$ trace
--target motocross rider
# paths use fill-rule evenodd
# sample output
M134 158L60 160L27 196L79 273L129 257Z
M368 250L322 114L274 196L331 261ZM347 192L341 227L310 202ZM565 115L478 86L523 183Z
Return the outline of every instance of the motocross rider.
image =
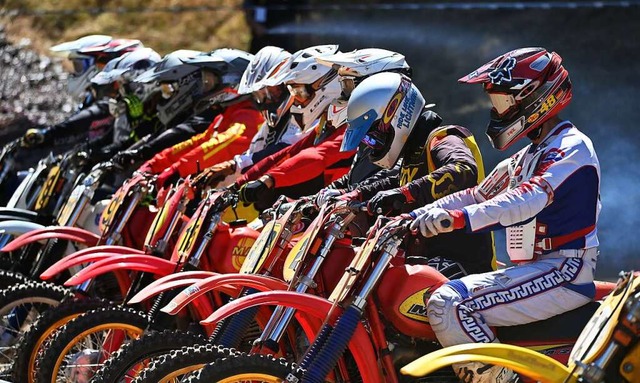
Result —
M212 79L217 85L209 97L212 107L220 110L220 114L211 122L205 131L157 154L143 165L140 170L159 174L157 184L159 188L164 188L177 178L196 173L202 169L207 168L240 153L249 147L250 138L254 136L263 122L262 116L257 110L248 96L238 94L237 88L245 79L246 73L255 61L264 59L264 54L269 54L267 49L255 56L249 56L251 61L239 60L236 54L237 50L223 49L215 51L217 55L227 59L218 61L216 66L207 72Z
M90 69L86 69L81 76L72 76L70 82L74 93L86 91L90 87L93 101L64 121L60 123L44 128L29 128L22 139L22 146L27 148L46 147L67 147L72 143L77 143L85 139L92 141L97 140L109 135L113 126L114 119L109 112L109 104L108 97L110 92L104 92L104 90L115 90L110 87L101 87L91 86L90 78L85 75L96 72ZM90 45L70 52L68 57L73 57L73 62L83 62L82 66L88 68L95 67L101 69L112 59L143 47L139 40L115 39L101 45ZM65 44L60 44L57 51L63 51L59 47Z
M481 83L493 106L487 133L494 147L502 151L525 136L532 142L513 156L500 163L480 185L451 194L413 212L416 218L411 226L426 235L439 235L452 232L474 233L507 228L507 253L516 266L492 272L469 276L447 283L434 292L427 304L429 321L441 344L447 346L471 342L499 342L490 326L512 326L546 319L584 305L594 297L595 291L593 280L598 253L597 220L600 209L599 193L600 167L591 140L570 122L559 117L558 113L568 105L572 97L571 82L559 54L540 48L525 48L512 51L498 57L459 80L463 83ZM511 371L502 367L473 362L454 364L454 369L465 382L514 382L519 378Z
M200 176L203 183L212 186L230 186L243 171L264 158L298 141L302 136L300 127L290 115L289 109L285 107L288 92L284 86L265 86L262 81L274 70L278 69L280 64L284 62L292 55L288 52L278 47L267 46L258 51L243 76L238 91L240 95L251 95L253 102L264 118L264 122L257 133L252 139L248 149L244 152L235 156L230 160L219 163L206 169Z
M333 196L340 199L366 201L370 214L396 215L431 202L455 191L476 185L484 178L482 159L473 135L464 127L453 125L441 125L442 119L434 112L424 107L426 101L408 77L398 73L378 73L364 80L356 87L348 101L348 115L349 125L342 146L342 150L352 150L362 143L370 147L369 157L373 163L384 169L374 176L346 189L328 189L319 195L324 199ZM428 264L451 279L472 273L495 270L495 262L492 237L490 233L476 234L455 233L437 238L408 238L405 255L408 263ZM401 159L399 172L391 171Z
M331 103L340 95L340 87L336 70L326 66L318 65L316 58L336 54L338 47L333 45L306 48L297 52L264 81L268 86L277 86L286 85L290 94L285 104L296 120L306 131L302 139L294 144L271 155L250 168L236 180L236 186L240 186L240 200L249 203L258 203L258 210L272 205L276 196L283 194L294 199L315 192L332 181L340 177L347 171L354 153L350 152L341 153L339 150L345 128L345 105L337 107Z

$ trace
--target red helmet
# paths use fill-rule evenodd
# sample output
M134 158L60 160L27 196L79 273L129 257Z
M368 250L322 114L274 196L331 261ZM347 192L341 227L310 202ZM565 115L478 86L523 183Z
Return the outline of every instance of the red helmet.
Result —
M558 113L569 104L572 97L571 84L567 71L561 64L562 58L555 52L550 53L542 48L523 48L512 51L500 56L457 81L464 83L482 83L492 103L491 119L486 132L495 148L503 151L526 134L533 139L537 138L542 123Z

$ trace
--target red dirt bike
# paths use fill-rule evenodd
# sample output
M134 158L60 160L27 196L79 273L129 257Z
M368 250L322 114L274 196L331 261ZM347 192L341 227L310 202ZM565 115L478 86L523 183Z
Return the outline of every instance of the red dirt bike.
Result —
M277 288L286 289L287 285L280 279L282 274L282 255L290 249L289 243L294 231L300 231L302 212L295 203L279 219L273 219L265 225L260 235L245 258L239 273L216 273L184 272L167 276L156 281L132 298L128 303L138 303L158 294L162 294L181 286L188 286L198 280L213 282L213 278L224 283L220 288L207 291L214 294L212 299L201 294L191 297L195 304L189 307L192 312L191 317L200 320L206 318L213 310L226 302L225 295L234 298L257 291ZM136 376L139 369L145 366L151 356L163 354L181 346L198 345L205 347L211 345L203 339L197 340L180 338L177 333L164 331L161 336L183 341L175 341L170 344L161 341L157 334L150 333L141 338L126 345L106 363L94 378L98 382L118 382L125 376L131 377ZM232 318L217 326L205 329L210 341L237 346L244 344L243 340L252 340L260 333L255 331L265 326L271 314L267 309L262 311L248 313ZM209 307L211 311L205 313L201 312L199 307ZM174 313L184 315L186 310L179 309ZM295 334L289 334L289 341L295 340Z
M245 222L226 224L221 219L224 210L237 202L237 194L227 191L214 191L205 198L181 232L173 251L171 259L167 260L152 254L116 254L106 258L99 255L96 261L73 276L65 285L82 285L95 278L105 274L114 273L128 276L128 297L155 278L175 273L185 268L195 270L215 270L219 272L235 271L239 265L237 258L242 255L237 249L249 248L259 233L248 227ZM68 322L64 328L56 333L49 346L36 362L38 380L53 380L73 375L81 364L89 363L90 374L128 339L138 338L148 329L167 328L167 324L158 320L156 309L163 298L158 296L155 305L147 306L148 314L128 308L114 306L89 312ZM147 250L161 253L160 249L166 249L169 238L166 233L178 225L181 215L170 215L172 210L180 211L188 198L181 194L180 190L188 192L187 188L182 188L171 197L165 207L169 207L158 215L155 224L166 226L169 230L163 234L157 231L148 236ZM86 338L101 336L103 340L87 348ZM195 310L196 319L200 309L208 314L212 311L211 302L207 300L207 305ZM88 349L91 357L78 360ZM84 257L83 263L92 260ZM61 261L56 267L64 267ZM218 246L209 246L214 242ZM59 268L47 272L59 271ZM115 339L113 334L120 334ZM193 335L188 339L193 341ZM200 312L200 319L204 317Z
M235 274L213 276L196 283L179 294L162 310L174 314L181 312L190 302L200 299L210 292L227 288L230 283L239 286L249 293L260 291L286 290L303 292L310 288L314 293L325 296L331 291L338 281L340 273L349 263L354 254L350 238L344 238L348 227L355 216L354 212L343 203L323 207L301 236L295 240L295 244L288 253L282 253L284 281L274 279L268 276L252 274ZM220 336L209 338L209 342L196 344L190 347L185 346L177 353L165 354L140 373L138 378L140 382L154 382L174 379L228 354L223 346L225 342L236 341L244 335L245 341L238 345L241 350L262 347L285 350L283 354L291 353L304 348L297 343L306 330L319 327L321 322L310 324L303 320L292 326L287 327L288 322L298 318L293 310L276 309L274 313L263 308L256 319L263 334L252 344L248 342L256 338L259 334L250 337L245 327L238 325L242 318L251 318L256 314L255 310L243 311L239 319L235 316L227 319L232 323L219 323L216 330ZM244 269L260 263L259 258L251 259L258 248L254 246L243 266ZM98 381L112 383L118 381L113 378ZM302 205L300 211L309 211L308 206ZM273 227L283 227L285 221L281 224L276 223ZM266 228L261 235L266 239ZM268 321L262 319L266 313ZM289 218L290 223L297 221ZM147 294L142 290L141 295Z
M323 326L314 329L317 335L298 365L286 359L279 360L267 355L237 353L205 367L199 374L199 381L205 382L221 380L228 382L251 380L322 382L329 376L338 381L361 380L367 382L399 382L398 369L407 362L428 351L438 348L435 335L428 325L423 297L448 280L430 266L401 264L399 246L408 232L408 221L396 220L387 223L387 219L378 218L368 238L328 299L292 292L264 292L241 298L224 306L202 323L211 324L250 307L273 304L294 308L301 315L310 317L309 321L323 321ZM551 356L565 360L581 329L598 306L594 303L546 321L509 328L498 329L498 335L503 342L531 346L535 345ZM439 381L458 381L451 369L437 372ZM541 330L545 333L544 337L536 336ZM608 292L601 289L600 296Z

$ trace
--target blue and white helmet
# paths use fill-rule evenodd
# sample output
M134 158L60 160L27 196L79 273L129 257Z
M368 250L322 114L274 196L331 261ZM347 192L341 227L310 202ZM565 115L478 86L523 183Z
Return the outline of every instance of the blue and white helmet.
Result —
M352 93L347 105L347 117L349 125L343 139L341 151L355 150L361 142L368 146L372 149L370 158L373 163L383 168L389 169L395 166L410 135L425 105L425 99L417 88L408 77L398 73L385 72L372 75L361 82Z

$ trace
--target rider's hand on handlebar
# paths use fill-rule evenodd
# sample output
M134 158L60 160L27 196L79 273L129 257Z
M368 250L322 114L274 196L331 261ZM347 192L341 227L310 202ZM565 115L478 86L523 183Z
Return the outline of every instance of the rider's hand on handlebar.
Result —
M194 179L194 183L203 186L209 186L214 187L220 182L224 180L227 176L232 175L235 171L236 167L236 163L233 159L228 161L222 162L212 166L206 169L201 173Z
M367 207L370 212L386 215L397 214L402 207L407 201L405 194L398 188L394 189L379 192L372 198L368 202Z
M435 207L428 210L416 218L410 227L412 231L419 230L422 235L426 237L431 237L443 233L451 232L455 229L463 228L465 224L464 218L462 212L458 210L451 211Z
M239 193L239 198L242 202L249 203L254 203L259 201L263 198L265 193L273 186L273 182L269 176L262 176L259 180L251 181L245 184L240 188Z
M37 146L43 143L45 138L44 133L41 129L33 128L29 128L21 140L21 146L27 148L32 148Z
M326 203L334 197L337 197L345 193L345 191L341 189L332 189L326 188L321 190L316 194L315 201L314 200L316 207L320 207Z

